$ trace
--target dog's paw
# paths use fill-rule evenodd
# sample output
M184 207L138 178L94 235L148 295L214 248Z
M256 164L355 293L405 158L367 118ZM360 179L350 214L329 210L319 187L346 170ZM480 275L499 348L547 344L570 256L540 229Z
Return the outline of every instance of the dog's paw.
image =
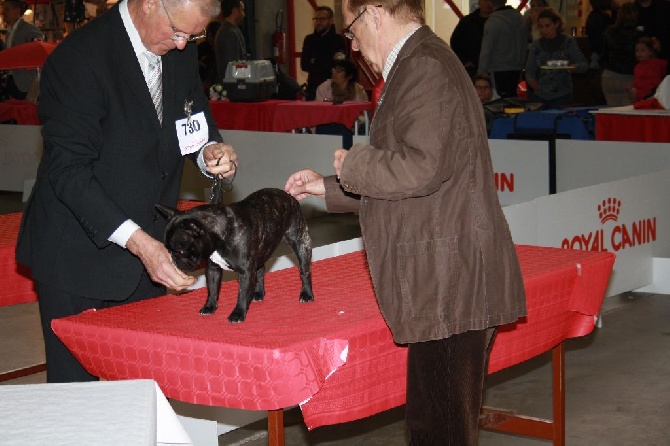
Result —
M254 292L252 296L252 301L259 302L264 300L264 295L266 294L259 292Z
M216 306L205 305L200 309L199 314L204 315L210 315L214 314L217 308Z
M301 292L299 300L301 302L310 302L314 301L314 298L313 293L304 291L302 292Z
M235 308L228 317L228 321L232 323L239 323L244 321L245 319L246 313L242 310Z

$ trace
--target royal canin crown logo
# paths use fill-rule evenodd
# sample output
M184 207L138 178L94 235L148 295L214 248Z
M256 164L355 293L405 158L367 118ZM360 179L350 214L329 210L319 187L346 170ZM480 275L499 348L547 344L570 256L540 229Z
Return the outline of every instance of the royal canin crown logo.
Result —
M617 222L621 211L621 200L613 197L608 197L602 201L602 203L598 205L598 213L600 220L602 224L610 220Z

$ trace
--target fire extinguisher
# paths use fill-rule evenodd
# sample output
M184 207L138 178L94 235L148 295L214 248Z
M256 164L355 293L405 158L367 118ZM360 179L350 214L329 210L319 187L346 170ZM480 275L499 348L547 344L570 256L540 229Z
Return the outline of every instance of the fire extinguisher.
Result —
M272 36L273 56L277 64L281 64L285 63L286 59L286 35L283 31L283 11L279 10L276 15L276 29Z

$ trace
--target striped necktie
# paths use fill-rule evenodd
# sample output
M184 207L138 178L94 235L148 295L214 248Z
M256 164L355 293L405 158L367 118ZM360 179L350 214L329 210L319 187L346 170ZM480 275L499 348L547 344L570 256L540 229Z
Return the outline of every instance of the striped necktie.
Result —
M147 81L148 88L159 119L162 125L163 112L162 95L162 75L161 70L160 57L148 51L144 53L144 55L149 63L148 67L149 69Z

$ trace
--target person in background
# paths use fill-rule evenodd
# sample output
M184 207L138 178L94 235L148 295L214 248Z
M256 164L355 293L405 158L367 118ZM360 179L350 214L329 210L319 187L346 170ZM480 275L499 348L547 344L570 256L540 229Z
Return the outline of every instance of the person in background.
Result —
M473 78L473 82L477 95L482 103L483 104L490 102L493 98L493 87L490 79L488 75L482 73L477 75Z
M634 0L634 4L637 8L638 20L637 25L642 34L652 38L656 41L658 57L666 60L670 59L670 0Z
M243 1L239 0L221 0L221 13L224 18L219 29L216 34L215 41L215 55L217 70L217 83L223 82L229 62L240 60L246 60L248 56L245 39L243 34L239 27L244 23L245 16L245 6Z
M493 100L494 94L492 85L488 75L482 73L477 75L473 79L473 83L478 97L482 104L484 113L487 135L489 135L491 130L492 124L496 117L492 110L485 105Z
M647 98L653 94L666 75L668 68L668 62L663 59L657 58L654 42L650 37L644 36L638 39L635 48L635 54L638 61L634 69L634 78L631 90L631 93L634 97L636 102Z
M526 10L523 16L527 24L528 30L528 38L529 44L541 37L541 34L539 26L538 17L539 14L544 8L549 7L547 0L530 0L529 4L530 6L528 10Z
M333 10L327 6L318 6L315 11L314 22L314 32L306 36L303 42L300 63L301 69L308 73L306 92L306 100L315 100L317 87L331 77L331 70L334 60L346 58L346 43L344 37L336 32Z
M601 80L602 90L608 106L623 106L633 104L629 91L630 86L633 82L634 67L637 62L635 55L635 44L642 33L637 29L638 15L636 6L632 3L624 3L619 8L615 22L605 30L603 37L603 50L599 62L603 69Z
M541 37L533 42L529 51L525 72L526 80L532 89L529 95L530 99L542 102L546 109L560 108L573 102L572 72L582 73L588 71L588 63L574 38L565 34L563 30L563 21L560 15L552 8L545 8L538 15L538 21ZM549 61L567 61L567 67L549 67Z
M43 40L45 35L34 25L25 21L23 15L27 8L27 4L20 0L4 0L2 7L4 20L7 26L6 47L11 48L19 45L37 40ZM9 72L7 79L7 91L10 97L21 100L26 99L28 91L32 83L37 77L37 70L15 70Z
M517 88L526 60L528 37L527 27L521 15L515 8L506 5L506 0L491 0L494 10L486 21L479 60L478 73L487 73L491 77L495 89L498 95L503 98L516 96Z
M450 41L451 48L459 58L470 76L473 77L477 72L481 47L482 39L484 31L484 25L493 10L491 0L480 0L477 8L469 14L460 19L452 34Z
M209 95L209 88L213 85L217 83L217 68L216 61L215 40L217 32L221 25L221 22L215 20L209 23L206 28L206 38L198 44L198 51L199 73L205 94Z
M345 101L368 101L368 95L362 86L357 81L358 75L356 66L351 60L345 59L334 61L332 71L331 78L319 85L316 92L316 101L321 101L332 102L335 104L339 104Z
M342 0L346 35L376 73L382 73L385 83L372 125L369 144L355 143L349 151L338 149L334 155L335 175L325 177L309 168L290 175L284 189L299 200L311 195L324 198L329 212L358 212L367 259L379 306L396 343L408 345L407 371L406 420L410 445L445 445L474 446L478 444L479 419L489 351L498 325L513 322L526 313L524 286L512 238L497 196L481 105L471 81L454 52L425 23L422 0Z
M48 57L42 73L39 110L44 147L33 190L22 218L16 250L16 261L30 268L37 293L46 353L47 383L97 380L83 368L50 329L51 320L93 309L100 309L163 295L166 289L183 290L196 282L194 278L177 269L163 243L166 222L156 211L155 204L176 207L185 155L195 161L205 175L233 175L236 155L231 146L223 144L199 80L195 40L219 9L219 0L122 0L104 14L68 35ZM192 124L188 139L183 134L188 122Z
M602 90L601 83L602 68L600 65L600 60L603 49L603 38L605 30L613 23L614 9L613 11L612 0L590 0L590 4L592 9L587 17L585 25L585 29L591 52L590 59L590 67L589 79L593 101L595 105L602 105L607 104Z
M362 86L357 82L358 72L356 65L351 61L347 59L337 60L333 63L331 79L326 80L317 88L315 101L331 102L335 105L340 104L346 101L368 101L368 95ZM327 123L318 125L312 129L312 133L321 134L341 135L343 139L342 147L346 149L350 148L353 143L353 130L340 123ZM354 125L362 125L364 121L364 117L360 116Z

